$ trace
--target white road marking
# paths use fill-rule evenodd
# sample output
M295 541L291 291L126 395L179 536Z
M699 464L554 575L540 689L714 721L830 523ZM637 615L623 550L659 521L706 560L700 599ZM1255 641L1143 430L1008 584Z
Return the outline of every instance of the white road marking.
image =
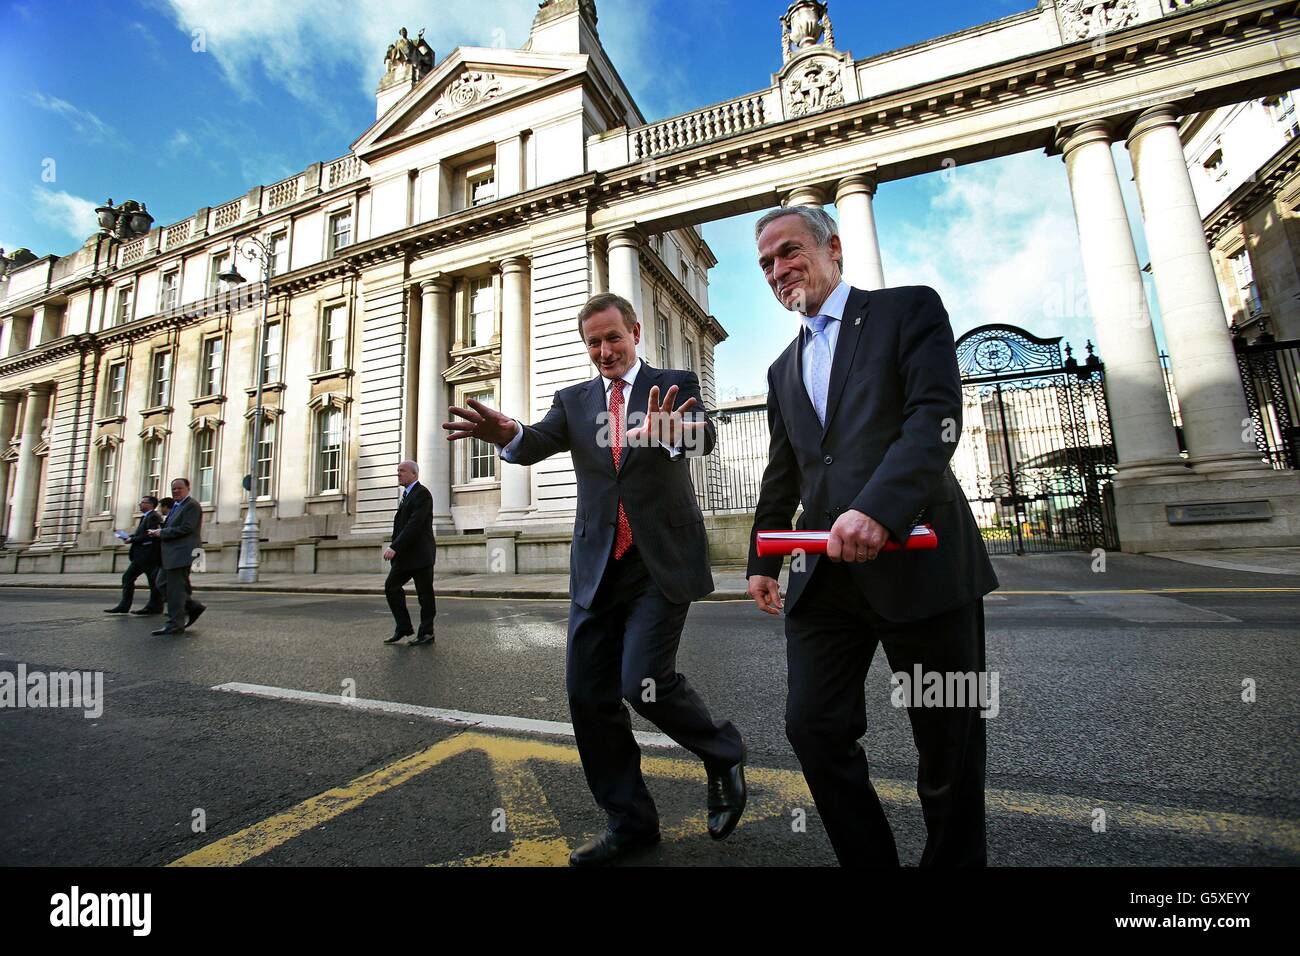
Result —
M212 690L273 699L339 706L351 709L419 717L463 727L524 732L552 736L575 736L572 724L555 721L541 720L505 715L489 715L382 700L359 698L349 698L339 695L239 682L231 682L213 686ZM666 748L679 747L672 739L663 734L637 731L633 735L642 746Z

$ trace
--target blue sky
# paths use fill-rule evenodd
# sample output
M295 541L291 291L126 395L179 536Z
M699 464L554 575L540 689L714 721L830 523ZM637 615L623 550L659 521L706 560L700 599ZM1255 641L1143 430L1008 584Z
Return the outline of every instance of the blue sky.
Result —
M0 199L0 247L28 246L38 254L72 252L93 229L93 207L107 198L144 200L159 223L168 223L342 153L374 119L374 93L385 50L399 26L424 29L440 60L456 45L518 46L525 40L537 0L481 0L473 4L417 0L0 0ZM888 284L928 284L940 290L957 333L993 321L1011 322L1043 335L1064 335L1080 346L1092 334L1064 165L1040 151L882 185L875 205ZM781 0L597 0L602 40L647 118L660 118L767 86L779 62ZM793 331L793 318L774 303L753 261L752 225L756 215L706 225L705 235L721 261L711 275L711 310L732 335L718 350L718 383L724 395L762 391L765 368ZM1035 0L831 0L837 46L861 58L1030 9ZM1127 152L1114 150L1134 222L1136 205ZM1147 261L1139 229L1139 259Z

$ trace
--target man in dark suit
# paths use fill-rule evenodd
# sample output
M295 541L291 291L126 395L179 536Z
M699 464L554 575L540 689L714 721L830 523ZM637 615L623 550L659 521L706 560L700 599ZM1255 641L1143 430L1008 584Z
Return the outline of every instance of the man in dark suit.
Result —
M201 544L202 508L190 495L190 483L185 477L172 480L171 487L174 504L159 528L149 531L149 535L161 541L163 578L163 590L168 612L168 620L165 626L151 633L155 635L180 634L195 623L207 606L193 600L190 577L192 564Z
M394 520L392 541L382 556L392 564L385 585L385 594L396 623L394 633L383 642L393 644L414 633L415 637L409 646L434 643L434 620L436 613L436 602L433 584L433 573L436 557L436 544L432 524L432 497L430 491L418 482L418 465L413 461L403 461L398 465L397 474L402 496ZM420 609L420 627L418 633L413 630L403 587L411 579L415 583Z
M949 467L961 429L962 390L948 315L935 291L922 285L867 291L851 288L841 279L842 251L834 221L819 207L789 207L762 216L756 229L760 265L779 302L802 317L800 333L768 370L769 461L763 477L753 530L786 530L801 503L799 529L830 531L826 556L800 555L793 561L785 603L788 670L786 730L841 864L898 866L894 837L870 781L866 756L857 741L866 731L864 681L879 642L894 673L984 674L983 595L999 586L964 494ZM928 835L920 865L983 865L986 861L984 821L985 732L977 700L907 709L920 759L917 784ZM759 556L752 544L748 568L749 593L761 610L778 615L784 606L777 581L783 559ZM903 542L919 520L931 524L938 538L938 550L880 553L888 539Z
M579 313L578 327L599 376L558 391L544 420L528 427L476 401L451 411L462 419L447 424L451 440L473 436L500 446L504 460L528 466L560 452L570 452L577 481L577 502L572 544L566 684L575 737L587 780L596 802L608 815L607 830L571 853L572 865L603 865L659 840L658 813L640 771L640 754L623 701L704 762L708 783L707 830L715 840L727 837L735 827L745 806L744 745L731 722L714 722L703 700L676 668L676 653L690 603L713 591L705 529L692 487L687 457L711 452L715 439L713 425L696 405L701 401L695 373L652 368L636 356L641 330L631 303L614 294L591 297Z
M130 612L137 579L142 573L146 576L150 595L145 607L134 612L138 615L151 615L161 613L162 600L157 581L161 559L159 542L147 533L160 526L162 520L157 511L158 499L152 495L143 495L139 504L141 515L136 531L123 539L131 545L128 554L129 564L122 578L122 591L119 603L114 608L106 609L106 613L120 614Z

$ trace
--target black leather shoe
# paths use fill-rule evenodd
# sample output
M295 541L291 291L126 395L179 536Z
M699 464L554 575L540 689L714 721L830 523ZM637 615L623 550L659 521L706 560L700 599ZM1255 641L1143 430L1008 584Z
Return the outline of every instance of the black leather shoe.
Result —
M161 614L163 609L159 608L154 608L146 607L141 609L130 612L134 615L143 616L152 616Z
M153 635L169 635L180 634L184 632L186 628L175 628L169 625L162 628L155 630L150 633Z
M417 634L415 640L412 641L409 646L415 646L432 643L434 642L435 638L434 631L424 633L422 632Z
M725 839L737 826L747 802L747 790L743 771L745 761L742 756L742 761L722 772L708 771L707 827L709 835L716 840Z
M388 644L395 644L407 636L411 635L414 631L397 629L389 638L385 639L383 643Z
M120 606L108 609L104 609L104 613L117 614L129 613L129 608Z
M199 604L195 606L193 610L189 612L187 626L191 628L206 609L206 605Z
M570 866L598 866L610 864L638 850L656 845L660 840L660 834L657 830L650 834L620 834L608 830L570 852Z

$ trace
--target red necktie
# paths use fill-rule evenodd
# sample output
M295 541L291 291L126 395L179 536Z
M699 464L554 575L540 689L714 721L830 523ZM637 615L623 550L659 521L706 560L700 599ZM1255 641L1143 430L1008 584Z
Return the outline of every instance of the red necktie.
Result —
M614 466L617 474L621 464L623 435L623 418L624 400L622 391L626 383L622 379L612 382L609 403L612 424L611 433L611 449ZM614 555L615 560L621 559L632 546L632 531L620 498L618 506Z

